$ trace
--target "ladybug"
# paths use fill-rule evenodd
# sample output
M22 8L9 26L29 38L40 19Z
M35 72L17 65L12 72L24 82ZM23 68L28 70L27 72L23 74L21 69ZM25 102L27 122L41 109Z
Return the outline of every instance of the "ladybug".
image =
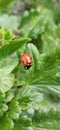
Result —
M23 65L25 68L26 69L30 69L30 68L32 65L32 57L30 56L31 55L26 53L21 56L21 61Z

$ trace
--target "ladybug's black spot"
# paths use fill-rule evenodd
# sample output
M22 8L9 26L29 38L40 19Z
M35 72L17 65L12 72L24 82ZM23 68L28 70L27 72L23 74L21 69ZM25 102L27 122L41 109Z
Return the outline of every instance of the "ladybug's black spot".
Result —
M30 69L31 65L27 66L23 67L27 70Z

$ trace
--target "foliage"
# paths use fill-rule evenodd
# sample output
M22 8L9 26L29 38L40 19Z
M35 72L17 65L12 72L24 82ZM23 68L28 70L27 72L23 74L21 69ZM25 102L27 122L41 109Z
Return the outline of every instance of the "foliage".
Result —
M51 0L50 4L49 5L49 0L42 1L36 0L36 2L31 0L27 1L28 0L20 1L22 0L14 1L13 3L13 0L9 1L5 0L4 4L2 1L3 6L2 8L0 8L2 16L0 16L0 46L0 130L49 130L47 129L54 130L59 130L60 128L60 25L58 16L59 16L59 4L55 1ZM29 70L25 70L24 66L21 63L20 59L23 53L29 53L31 56L33 60L33 64L31 68ZM10 4L15 6L12 7L10 14L9 13L8 7L10 7ZM5 3L7 7L5 11L4 12ZM58 8L57 12L54 7ZM21 9L20 3L21 4L23 8Z
M6 0L2 1L3 0L0 0L0 12L3 13L7 11L7 9L8 11L10 7L11 9L10 4L15 0L9 0L11 1Z

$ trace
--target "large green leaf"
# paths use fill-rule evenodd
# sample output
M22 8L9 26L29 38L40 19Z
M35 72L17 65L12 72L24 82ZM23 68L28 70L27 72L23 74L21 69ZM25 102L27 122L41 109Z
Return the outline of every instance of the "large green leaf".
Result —
M30 41L30 39L28 38L19 38L21 39L13 40L12 40L8 43L0 48L0 59L5 58L11 55L15 52L24 44Z
M48 93L54 96L54 97L57 96L55 97L60 97L60 58L59 60L60 54L60 45L58 44L52 49L48 52L49 51L45 52L44 50L44 53L40 55L39 51L37 49L33 44L29 43L26 48L27 48L27 51L26 52L30 53L33 59L33 64L30 70L27 70L27 71L22 68L22 72L21 70L17 73L18 75L19 83L20 85L21 83L24 84L24 81L28 86L28 84L31 85L31 88L36 89L38 91L40 91L44 93ZM20 74L18 74L20 72L21 73L21 77L20 78ZM58 69L57 67L58 65ZM23 76L24 74L24 78Z

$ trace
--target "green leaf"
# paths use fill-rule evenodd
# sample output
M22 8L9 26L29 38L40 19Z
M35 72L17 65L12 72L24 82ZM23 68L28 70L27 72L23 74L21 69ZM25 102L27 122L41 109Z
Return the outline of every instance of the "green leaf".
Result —
M5 102L5 93L3 93L0 89L0 119L2 117L4 113L8 110L8 107L6 103Z
M0 48L0 59L5 58L11 55L15 52L24 44L30 41L30 39L28 38L21 38L19 39L10 41L9 43L5 45Z
M15 119L19 118L19 116L21 109L19 105L19 102L14 100L12 100L9 105L8 116L13 119Z
M31 120L29 118L22 116L24 117L20 117L16 122L15 120L15 126L13 130L19 130L21 128L23 130L29 130L29 126L31 126Z
M47 94L47 93L54 97L55 99L57 97L59 100L60 96L60 86L55 86L51 85L47 86L49 85L45 85L39 84L41 85L38 84L31 87L38 92L44 93Z
M11 7L10 7L12 2L15 0L9 0L11 1L6 0L4 1L0 0L0 12L3 13L4 13L11 9Z
M32 119L33 124L37 127L40 128L53 129L59 129L60 127L59 122L60 124L60 116L59 118L60 114L60 111L58 110L54 110L52 109L45 112L43 111L38 112L40 111L36 111Z
M18 60L17 54L15 54L9 57L7 57L7 58L0 61L0 75L5 74L6 74L6 75L11 73L13 70L18 64L19 58Z
M3 74L1 75L0 76L0 89L2 92L6 92L13 86L14 80L14 75L12 74L9 75Z
M8 117L7 116L3 116L2 118L0 118L0 128L1 130L11 130L13 128L14 124L13 121ZM4 125L3 124L4 124ZM2 127L3 126L3 127Z
M26 48L25 53L29 53L31 55L33 62L31 67L30 70L25 70L25 69L22 64L20 65L17 72L18 78L19 80L18 85L22 83L22 84L27 83L25 84L29 84L29 81L31 84L31 80L35 73L39 71L40 67L40 59L39 61L40 54L38 50L35 45L31 44L33 43L28 43L30 44L27 44ZM21 72L21 77L20 75ZM24 75L24 76L23 77L23 75ZM27 79L28 79L28 80L27 81Z
M26 52L30 53L34 61L36 61L35 65L36 63L39 64L38 61L41 62L39 60L40 54L38 50L34 44L30 43L26 45L28 46L27 47Z
M24 110L28 108L29 108L30 104L32 101L31 97L28 96L30 95L26 96L28 95L25 93L23 94L22 92L22 94L18 99L21 109ZM25 96L24 97L25 94L27 95Z

